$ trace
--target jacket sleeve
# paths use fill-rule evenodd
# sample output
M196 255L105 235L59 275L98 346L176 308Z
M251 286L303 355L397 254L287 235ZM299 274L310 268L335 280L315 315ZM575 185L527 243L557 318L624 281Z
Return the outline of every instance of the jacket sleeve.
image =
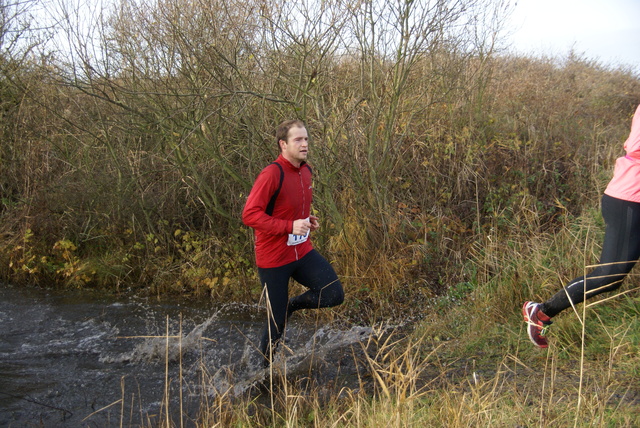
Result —
M640 160L640 106L638 106L635 112L634 116L632 120L631 131L629 136L625 143L624 147L627 153L627 156L632 158L637 161Z
M273 235L285 235L292 232L293 222L290 220L279 219L266 214L266 208L272 196L278 188L280 179L279 169L275 166L269 166L262 170L255 182L246 201L242 214L242 220L245 225L265 233Z

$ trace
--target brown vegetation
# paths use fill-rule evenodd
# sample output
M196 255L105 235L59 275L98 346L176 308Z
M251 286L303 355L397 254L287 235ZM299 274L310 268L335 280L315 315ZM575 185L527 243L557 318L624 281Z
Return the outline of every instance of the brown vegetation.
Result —
M511 234L527 237L562 226L562 220L595 203L627 133L634 108L640 101L640 81L634 71L610 68L571 54L562 59L506 56L494 47L498 20L477 19L501 5L493 1L445 2L437 9L429 2L343 4L339 2L292 4L170 0L158 2L126 1L96 17L90 40L68 16L54 30L68 33L67 54L48 45L6 44L0 58L0 176L1 202L0 279L16 284L107 288L115 290L143 289L153 293L183 293L220 299L257 300L251 231L240 224L239 215L253 178L275 155L272 131L280 120L296 116L307 122L313 139L311 159L315 173L315 207L323 226L314 241L331 259L344 280L351 302L344 310L370 314L406 308L449 289L493 275L488 263L471 276L464 263Z

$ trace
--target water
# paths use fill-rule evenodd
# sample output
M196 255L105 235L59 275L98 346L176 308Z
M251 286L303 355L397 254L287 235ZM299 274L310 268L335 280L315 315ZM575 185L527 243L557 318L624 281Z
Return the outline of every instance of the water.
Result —
M255 344L262 322L263 312L259 306L234 304L222 305L137 298L116 299L85 292L61 292L0 286L0 426L74 427L79 426L154 426L168 416L177 425L193 426L203 399L221 394L240 396L265 379L266 373L260 366ZM273 365L285 369L293 376L308 372L317 361L328 361L334 376L341 369L335 353L373 335L371 328L354 326L349 328L314 324L309 317L293 317L287 332L286 343Z

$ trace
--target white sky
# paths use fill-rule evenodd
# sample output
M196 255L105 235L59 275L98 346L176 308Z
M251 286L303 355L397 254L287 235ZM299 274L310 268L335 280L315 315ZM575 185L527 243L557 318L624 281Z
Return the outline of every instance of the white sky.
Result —
M518 0L511 18L513 32L509 39L512 44L512 49L523 54L547 54L553 56L565 57L572 48L578 54L588 59L595 59L606 65L618 65L629 66L640 72L640 0Z

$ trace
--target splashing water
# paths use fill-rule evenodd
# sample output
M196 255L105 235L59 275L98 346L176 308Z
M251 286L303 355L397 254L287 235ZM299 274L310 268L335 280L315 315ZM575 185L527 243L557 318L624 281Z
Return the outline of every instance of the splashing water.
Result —
M287 373L292 376L303 375L312 369L313 363L324 360L326 356L336 350L357 344L381 332L369 327L354 326L347 330L339 330L324 326L320 328L305 342L299 345L293 340L286 338L281 352L276 353L273 363L277 371ZM252 387L264 381L270 373L270 368L260 368L259 363L254 361L251 365L251 347L246 347L239 362L221 367L214 375L208 392L210 396L231 394L239 396Z
M73 427L81 425L107 426L125 414L130 416L129 425L146 424L156 415L178 410L193 419L198 414L203 397L227 394L239 396L266 379L270 371L262 368L256 345L263 322L263 309L255 305L228 305L212 308L210 303L163 301L141 298L118 299L94 294L0 287L0 426L16 426ZM327 326L319 327L301 316L288 327L285 342L276 355L273 368L291 375L302 374L339 350L369 338L373 333L372 329L364 327L339 328ZM165 397L165 391L170 391L170 398Z
M185 336L175 335L156 336L147 338L143 343L137 345L132 351L124 353L115 357L111 356L107 356L100 359L101 362L108 363L139 362L148 362L164 360L171 362L178 361L186 352L190 352L196 349L200 345L202 338L204 332L213 322L217 320L222 310L222 308L205 321L197 325Z

